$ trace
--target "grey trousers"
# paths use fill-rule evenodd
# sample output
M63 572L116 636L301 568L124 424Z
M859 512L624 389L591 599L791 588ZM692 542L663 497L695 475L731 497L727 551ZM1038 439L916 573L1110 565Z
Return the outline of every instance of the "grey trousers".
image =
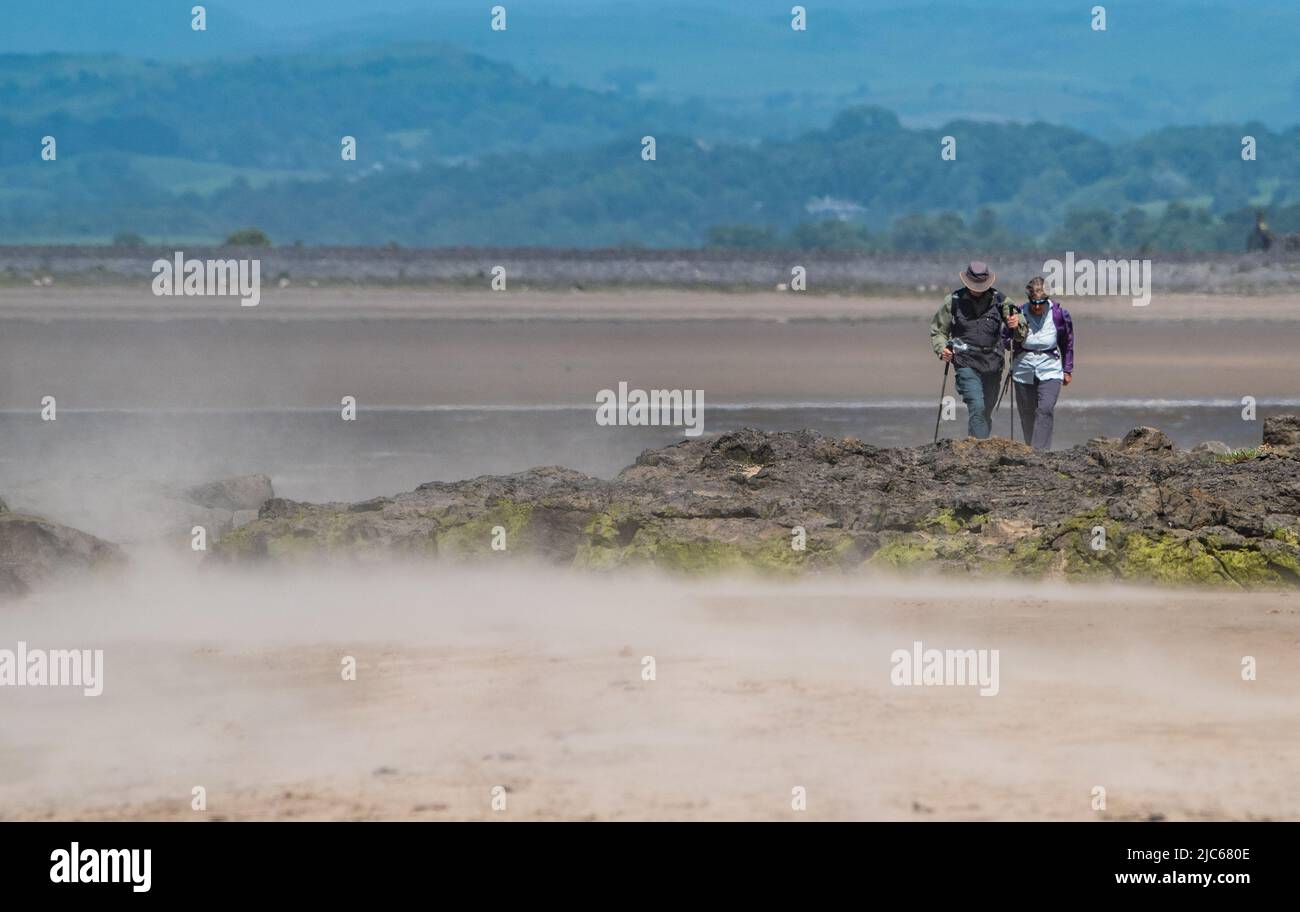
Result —
M1016 404L1020 414L1024 440L1032 445L1034 449L1050 450L1053 427L1053 413L1062 385L1062 380L1040 380L1035 377L1032 383L1013 382Z

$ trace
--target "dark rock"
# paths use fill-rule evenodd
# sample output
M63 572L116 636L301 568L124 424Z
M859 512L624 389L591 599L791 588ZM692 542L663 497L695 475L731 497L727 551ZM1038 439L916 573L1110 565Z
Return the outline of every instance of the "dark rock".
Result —
M116 545L69 527L37 517L19 513L5 512L0 515L0 594L22 595L44 583L80 572L124 563L124 557Z
M215 481L193 487L184 492L184 496L193 503L210 508L230 511L257 510L267 501L274 497L270 478L262 474L253 474Z
M1200 530L1199 536L1202 541L1217 549L1240 549L1248 546L1248 541L1246 537L1237 531L1227 526L1208 526Z
M1300 447L1300 416L1290 414L1267 417L1264 422L1262 443L1272 448L1284 448L1294 450Z
M229 531L232 525L232 511L204 506L191 500L181 491L153 480L92 475L34 480L8 491L17 512L52 518L102 538L123 544L168 543L188 549L193 526L204 526L210 539Z
M355 503L349 506L350 512L365 512L377 510L382 510L384 505L384 498L376 498L371 500Z
M1135 428L1127 433L1121 442L1120 449L1126 452L1151 453L1168 453L1174 450L1173 444L1163 432L1157 429L1143 426Z

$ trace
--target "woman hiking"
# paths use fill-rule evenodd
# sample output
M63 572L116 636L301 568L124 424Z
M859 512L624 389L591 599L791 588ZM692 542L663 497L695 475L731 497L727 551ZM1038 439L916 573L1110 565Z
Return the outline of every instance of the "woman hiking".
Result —
M1071 382L1074 363L1074 332L1070 314L1057 302L1048 297L1043 277L1035 277L1026 284L1027 303L1020 309L1022 332L1014 333L1009 330L1003 332L1004 343L1012 347L1012 374L1015 402L1020 411L1024 440L1040 451L1050 449L1053 427L1053 413L1061 388Z

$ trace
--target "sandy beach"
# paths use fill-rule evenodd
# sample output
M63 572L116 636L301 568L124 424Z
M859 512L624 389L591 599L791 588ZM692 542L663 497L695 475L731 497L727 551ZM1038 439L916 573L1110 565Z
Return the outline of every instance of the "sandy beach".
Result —
M712 819L1069 820L1294 819L1300 816L1293 780L1300 757L1300 672L1288 658L1300 641L1300 606L1293 595L1230 596L1120 588L990 585L976 591L946 582L863 578L786 586L738 581L585 578L553 573L453 573L398 568L380 578L339 570L309 576L201 578L178 566L146 563L111 586L36 597L5 623L37 646L58 635L105 644L105 693L0 690L6 724L0 736L0 814L7 819ZM984 698L975 687L893 686L889 654L920 640L928 647L1000 650L1000 692ZM1258 681L1242 681L1242 656L1258 660ZM340 680L345 655L357 659L357 680ZM191 809L194 786L206 788L207 811ZM795 787L806 788L807 810L790 806ZM1092 808L1097 785L1107 792L1104 811ZM505 788L505 808L491 806L496 786ZM655 660L654 680L642 679L647 655Z

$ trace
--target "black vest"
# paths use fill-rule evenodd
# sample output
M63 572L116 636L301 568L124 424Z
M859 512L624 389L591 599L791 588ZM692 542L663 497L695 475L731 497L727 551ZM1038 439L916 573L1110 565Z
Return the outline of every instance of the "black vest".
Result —
M954 364L958 367L969 367L981 372L1001 371L1003 363L1003 352L1000 344L1003 324L1002 307L1004 296L994 288L991 295L977 298L964 287L953 292L952 318L949 334L951 338L960 340L968 347L964 350L954 345Z

